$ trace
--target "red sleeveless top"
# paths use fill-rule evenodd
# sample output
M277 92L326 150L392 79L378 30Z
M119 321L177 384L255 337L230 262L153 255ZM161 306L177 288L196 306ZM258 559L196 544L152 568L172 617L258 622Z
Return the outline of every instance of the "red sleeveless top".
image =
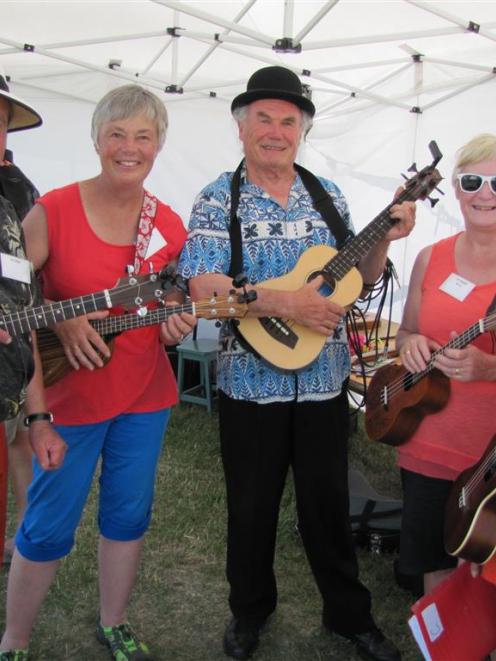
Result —
M173 372L163 345L159 340L159 325L124 332L115 339L111 359L103 368L92 371L84 368L74 370L47 390L48 403L57 423L74 425L100 422L122 413L155 411L175 404L177 400L177 388ZM120 246L107 243L96 235L89 224L84 211L78 183L51 191L38 200L46 212L48 228L49 256L42 270L43 291L46 299L59 300L112 288L125 273L126 266L134 263L135 245ZM186 238L186 231L179 216L166 205L159 202L155 219L155 227L163 237L164 245L144 263L141 273L148 273L148 262L153 262L153 270L159 270L179 255Z
M447 406L436 414L426 416L412 438L398 449L399 466L428 476L445 479L454 479L464 470L479 460L495 432L496 382L480 381L462 382L452 378L450 395ZM443 240L434 245L422 284L422 295L418 323L419 333L435 339L442 347L450 340L450 331L462 332L484 317L496 293L496 282L475 286L463 302L440 290L440 286L450 274L456 273L454 250L459 234ZM485 332L472 343L487 353L495 353L493 334Z

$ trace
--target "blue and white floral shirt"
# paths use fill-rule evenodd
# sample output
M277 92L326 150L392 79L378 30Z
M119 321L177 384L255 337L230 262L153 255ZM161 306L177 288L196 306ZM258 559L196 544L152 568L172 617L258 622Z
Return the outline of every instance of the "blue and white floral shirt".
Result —
M298 174L293 182L286 210L261 188L247 181L244 170L241 177L238 216L240 222L243 248L243 269L250 283L254 284L285 275L294 268L300 256L310 247L319 244L335 246L335 240L326 223L314 209L311 199ZM343 382L349 374L350 362L345 326L343 319L332 336L328 338L319 356L308 367L295 371L286 371L275 368L243 347L236 338L229 322L224 322L220 331L220 351L217 364L217 387L232 398L265 403L292 401L312 401L330 399L340 393ZM231 260L231 246L228 228L230 220L230 190L233 173L223 173L217 180L204 188L195 200L190 221L188 238L180 259L178 271L186 279L209 273L228 274ZM346 200L336 185L326 179L319 179L331 196L334 204L348 227L353 230Z

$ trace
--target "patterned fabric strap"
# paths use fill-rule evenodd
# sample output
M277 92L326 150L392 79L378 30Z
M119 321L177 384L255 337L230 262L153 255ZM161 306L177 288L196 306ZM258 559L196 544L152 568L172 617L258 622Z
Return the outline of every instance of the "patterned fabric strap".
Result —
M135 256L134 265L134 271L135 275L139 274L145 259L153 230L158 203L157 198L149 193L148 191L144 190L144 195L137 235Z

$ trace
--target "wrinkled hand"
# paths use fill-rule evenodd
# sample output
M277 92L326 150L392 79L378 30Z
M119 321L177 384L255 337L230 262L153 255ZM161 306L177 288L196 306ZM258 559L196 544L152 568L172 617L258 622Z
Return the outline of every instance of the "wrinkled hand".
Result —
M470 345L463 349L459 349L447 348L442 355L437 356L434 363L435 367L442 371L447 377L465 382L474 381L486 381L493 380L494 376L494 357L482 351L473 345ZM450 337L456 337L456 333L452 332Z
M11 336L8 333L8 332L1 329L0 330L0 343L5 344L9 344L12 340Z
M89 320L102 319L108 316L108 311L99 311L90 313L88 315L65 321L56 324L53 328L62 344L67 358L72 367L77 371L81 366L91 370L103 367L104 363L102 356L108 359L111 354L109 349L102 338L89 322Z
M391 241L403 238L410 234L415 225L416 207L415 202L407 201L400 204L393 205L390 210L390 217L398 221L394 225L388 232L385 238L386 240ZM395 198L404 190L403 187L399 187L395 193Z
M324 283L322 276L321 275L309 282L294 293L292 303L294 309L291 314L291 318L299 324L306 326L314 331L329 337L347 311L343 307L331 301L325 296L319 293L319 289Z
M433 340L423 335L414 333L409 335L402 345L399 354L403 365L410 373L417 373L426 369L431 356L432 352L440 348L439 344Z
M196 317L190 314L184 312L179 314L174 314L168 317L167 321L161 324L160 333L161 341L167 345L175 345L181 343L189 333L191 333L197 322Z
M54 470L58 468L62 465L67 447L65 442L48 421L37 421L32 423L29 429L29 440L32 448L41 467L45 470Z

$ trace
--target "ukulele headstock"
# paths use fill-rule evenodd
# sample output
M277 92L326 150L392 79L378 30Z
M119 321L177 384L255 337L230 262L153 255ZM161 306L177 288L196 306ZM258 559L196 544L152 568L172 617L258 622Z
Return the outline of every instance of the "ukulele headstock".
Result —
M122 306L126 309L133 308L142 308L144 303L153 301L162 302L166 295L172 290L174 283L172 277L168 271L165 269L158 273L154 272L142 275L136 275L128 271L128 276L119 279L115 286L108 291L108 296L111 303L108 307Z
M411 200L412 201L419 199L423 200L428 199L432 207L439 201L439 198L431 198L430 195L435 189L443 196L444 192L438 188L438 184L444 179L435 167L442 157L442 155L435 141L430 141L429 147L433 160L431 164L418 171L414 162L407 172L415 172L414 176L408 178L406 175L402 174L405 180L404 186L405 190L401 201Z

